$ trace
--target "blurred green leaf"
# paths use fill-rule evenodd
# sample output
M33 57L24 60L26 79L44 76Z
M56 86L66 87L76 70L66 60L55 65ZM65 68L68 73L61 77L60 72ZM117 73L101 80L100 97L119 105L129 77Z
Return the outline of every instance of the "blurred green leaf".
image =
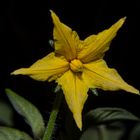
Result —
M8 126L13 126L13 110L10 106L10 105L7 104L4 100L0 100L0 124Z
M83 123L83 132L81 136L80 140L120 140L124 139L134 140L139 140L140 136L140 119L136 117L136 116L124 109L120 108L109 108L105 107L103 108L98 108L90 111L85 115ZM136 124L136 128L135 126Z
M5 127L0 127L0 140L32 140L32 139L29 135L24 132L11 128Z
M43 120L42 116L37 108L32 104L28 101L22 97L16 94L16 93L9 89L6 89L6 92L9 99L17 112L24 117L29 125L31 126L33 134L34 134L34 137L42 137L43 134L45 129Z
M124 109L118 108L110 108L104 107L106 108L98 108L89 112L85 115L84 122L86 126L92 124L104 123L105 122L117 120L127 120L140 121L140 119Z
M129 135L129 140L140 140L140 123L138 123L138 124L134 126L134 127Z

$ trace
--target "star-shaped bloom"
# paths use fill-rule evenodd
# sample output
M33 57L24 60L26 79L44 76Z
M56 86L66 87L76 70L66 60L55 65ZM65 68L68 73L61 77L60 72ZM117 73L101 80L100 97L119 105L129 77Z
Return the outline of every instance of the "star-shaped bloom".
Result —
M69 27L61 22L56 14L51 10L51 14L53 21L54 27L53 31L54 45L54 52L49 53L48 55L41 59L36 62L28 68L23 68L16 70L12 74L18 75L16 74L28 75L36 80L43 81L50 81L55 80L62 88L67 103L69 108L73 114L73 116L77 125L81 130L82 126L82 110L86 100L87 100L88 95L87 93L90 88L94 89L95 88L99 88L105 90L109 90L113 91L122 89L128 92L139 94L139 91L124 81L115 69L109 68L106 63L103 59L105 53L109 48L109 46L112 40L116 35L117 32L123 24L126 18L122 18L119 20L109 28L101 32L96 35L92 35L88 37L84 40L80 40L78 34Z

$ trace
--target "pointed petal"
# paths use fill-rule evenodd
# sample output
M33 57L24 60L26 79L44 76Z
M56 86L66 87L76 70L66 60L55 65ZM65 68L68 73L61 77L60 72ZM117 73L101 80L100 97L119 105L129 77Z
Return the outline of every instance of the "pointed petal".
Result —
M52 11L51 10L51 15L53 20L54 26L53 34L55 43L55 52L61 55L66 56L64 57L68 60L74 60L72 59L76 58L76 49L78 44L79 38L76 32L75 31L71 31L73 30L64 24L62 23L61 22L56 14Z
M43 81L49 80L49 81L57 79L58 77L69 69L69 63L63 58L56 57L54 53L50 53L50 54L34 63L31 67L27 68L22 68L17 70L12 73L12 74L17 75L17 74L28 75L34 79L36 80Z
M90 45L92 43L96 40L97 36L98 35L91 35L85 39L84 42L86 46Z
M139 92L139 91L130 85L127 84L121 77L115 69L112 69L108 68L104 60L100 59L100 60L93 62L92 62L88 64L84 64L85 70L83 73L82 77L86 84L89 85L90 88L100 88L104 90L117 90L121 89L126 91L129 92L130 92L138 94Z
M88 88L80 78L79 75L75 75L75 73L70 72L72 71L67 71L65 74L58 79L58 84L61 85L65 96L66 101L68 105L68 106L73 114L73 116L78 127L79 128L81 129L82 127L82 115L81 115L83 107L88 95L87 94Z
M79 58L82 62L86 63L91 61L96 60L103 57L104 53L109 49L109 46L112 40L116 35L117 32L123 24L126 18L121 18L119 21L114 24L108 29L103 31L96 35L92 35L90 36L86 39L84 41L83 45L84 45L82 50L81 51L78 55L78 60Z

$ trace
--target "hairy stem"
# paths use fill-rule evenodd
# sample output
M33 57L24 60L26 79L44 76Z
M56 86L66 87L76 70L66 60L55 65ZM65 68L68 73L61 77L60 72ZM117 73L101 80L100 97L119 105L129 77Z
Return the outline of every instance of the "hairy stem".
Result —
M46 129L42 140L50 140L52 136L54 130L55 122L57 117L57 113L58 114L62 99L63 95L61 92L57 92L56 95L55 101L54 102L52 111L50 115L50 116Z

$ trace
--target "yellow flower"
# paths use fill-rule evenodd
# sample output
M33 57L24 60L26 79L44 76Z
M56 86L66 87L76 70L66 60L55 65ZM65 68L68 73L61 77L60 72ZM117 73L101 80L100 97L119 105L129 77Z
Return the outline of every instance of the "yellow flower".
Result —
M46 81L46 80L50 81L54 80L61 86L64 93L67 104L72 113L76 123L79 128L82 129L82 115L81 115L84 104L88 96L87 93L90 88L99 88L105 90L117 90L121 89L130 92L138 94L140 92L133 87L127 84L121 77L115 69L108 68L107 64L103 59L104 54L109 48L109 46L112 40L116 35L116 34L119 29L123 24L126 18L122 18L119 20L108 29L101 32L96 35L92 35L88 37L84 40L80 40L76 32L66 25L61 22L56 14L51 10L51 15L53 20L54 26L53 34L54 40L54 52L52 52L45 57L41 59L34 63L31 67L27 68L22 68L17 70L12 73L16 75L19 74L28 75L36 80L42 81Z

